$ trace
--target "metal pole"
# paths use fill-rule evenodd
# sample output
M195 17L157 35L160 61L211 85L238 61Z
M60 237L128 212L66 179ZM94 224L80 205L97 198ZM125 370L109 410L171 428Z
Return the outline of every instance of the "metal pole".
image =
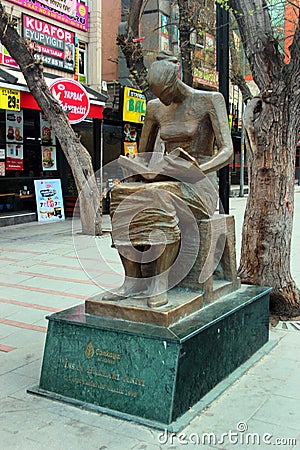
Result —
M219 73L219 90L224 96L228 114L229 112L229 12L218 3L216 5L216 40L217 62L217 69ZM230 187L229 166L226 166L219 171L219 184L220 212L229 213L229 201Z

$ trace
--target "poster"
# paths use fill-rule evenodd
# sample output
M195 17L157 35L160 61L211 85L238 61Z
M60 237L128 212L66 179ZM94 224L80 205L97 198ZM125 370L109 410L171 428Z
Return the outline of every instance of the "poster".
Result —
M168 37L167 37L163 35L161 35L161 42L160 49L163 50L169 50L169 41Z
M6 111L6 165L6 170L23 171L23 165L24 161L23 156L23 111Z
M41 145L46 146L55 146L56 144L56 140L54 132L48 121L47 121L45 117L41 112L40 115L40 119L41 139Z
M40 119L41 141L42 163L42 167L43 171L57 170L56 147L56 138L53 130L49 123L46 119L44 115L40 112Z
M22 144L8 143L6 145L6 170L23 171L24 169L23 162L24 164L23 153L23 146Z
M133 158L138 152L137 149L137 143L135 142L124 142L124 152L125 156Z
M23 111L10 111L6 110L6 142L23 144Z
M160 49L163 50L169 50L169 30L168 32L169 19L168 17L162 14L161 17L161 28L160 45Z
M56 153L56 147L48 146L50 147L44 146L41 147L42 155L42 170L45 171L53 170L57 170Z
M4 161L0 161L0 176L5 176L5 163Z
M37 210L38 217L38 221L43 222L47 222L60 221L65 220L63 201L62 195L61 184L60 179L52 179L46 180L42 180L35 180L34 179Z

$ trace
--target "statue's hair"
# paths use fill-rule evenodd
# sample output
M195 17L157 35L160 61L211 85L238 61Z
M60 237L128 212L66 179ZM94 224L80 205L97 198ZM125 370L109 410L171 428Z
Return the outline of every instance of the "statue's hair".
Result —
M178 63L178 61L177 57L168 50L161 50L157 55L156 60L159 61L164 60L172 62L176 64Z
M173 84L177 80L178 76L178 70L177 59L171 52L167 51L162 51L158 53L156 60L150 67L148 74L148 81L150 86L156 84L154 85L168 86Z

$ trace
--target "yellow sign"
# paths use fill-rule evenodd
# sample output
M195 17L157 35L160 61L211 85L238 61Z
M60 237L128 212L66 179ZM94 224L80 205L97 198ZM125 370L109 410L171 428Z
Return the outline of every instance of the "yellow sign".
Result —
M142 91L128 87L124 87L123 115L123 121L138 123L143 123L144 121L146 110L146 98Z
M193 71L193 76L195 81L202 84L218 87L218 72L212 69L202 68L194 68Z
M11 110L20 111L20 91L12 89L2 88L0 88L0 109Z

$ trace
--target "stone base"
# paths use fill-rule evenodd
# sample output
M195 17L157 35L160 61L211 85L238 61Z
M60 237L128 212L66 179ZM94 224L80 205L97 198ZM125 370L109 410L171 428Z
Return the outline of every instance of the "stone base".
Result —
M164 327L87 314L83 304L49 316L49 324L39 386L30 390L29 392L60 400L160 428L174 429L173 424L186 417L188 422L193 416L187 413L210 391L255 353L268 341L269 319L269 288L243 285L239 290L205 307L186 318L168 327Z
M185 288L176 287L168 291L168 303L162 307L156 308L147 307L147 298L126 298L119 301L102 301L103 294L99 294L89 298L85 301L85 312L90 314L138 322L167 327L185 318L218 299L226 296L236 290L240 287L240 281L237 277L234 282L223 280L215 280L213 284L213 288L208 297L205 293L201 291L196 292Z

